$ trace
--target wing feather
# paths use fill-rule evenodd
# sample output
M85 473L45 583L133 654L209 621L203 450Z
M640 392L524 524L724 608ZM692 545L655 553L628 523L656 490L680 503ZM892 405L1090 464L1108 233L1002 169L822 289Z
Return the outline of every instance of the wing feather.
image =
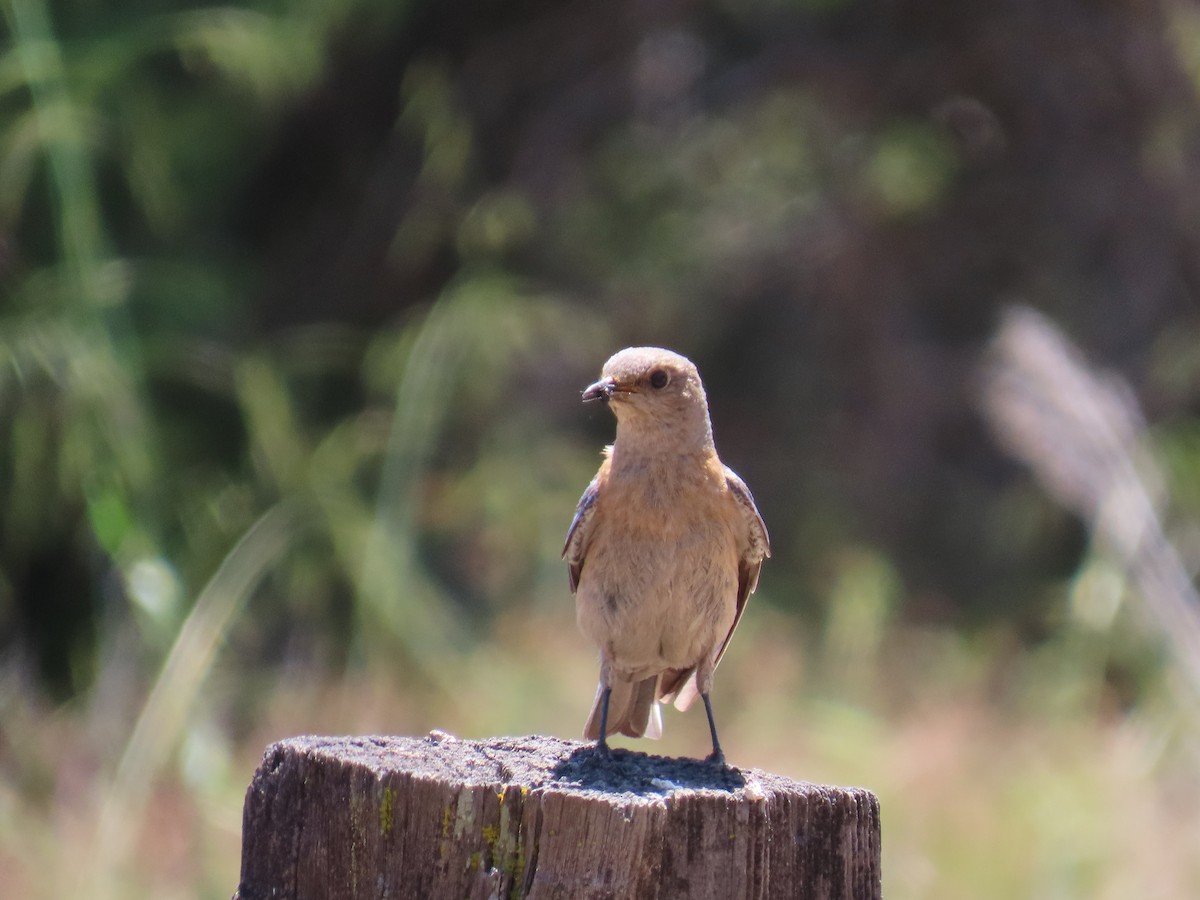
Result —
M738 504L746 530L746 538L740 550L738 568L738 591L735 618L716 656L714 665L720 662L751 595L756 589L763 560L770 557L770 541L764 520L758 510L750 490L739 476L726 466L725 471L726 483L731 495Z
M770 542L766 527L747 486L730 468L724 467L727 488L737 504L745 528L742 545L739 549L738 574L738 588L735 617L715 656L714 667L720 662L752 593L756 589L763 560L770 556ZM686 710L699 695L695 679L696 667L683 670L669 670L660 681L660 699L664 702L674 702L677 709Z
M562 556L568 562L568 574L571 593L576 591L584 564L590 532L590 525L599 491L600 474L596 475L582 494L567 534Z

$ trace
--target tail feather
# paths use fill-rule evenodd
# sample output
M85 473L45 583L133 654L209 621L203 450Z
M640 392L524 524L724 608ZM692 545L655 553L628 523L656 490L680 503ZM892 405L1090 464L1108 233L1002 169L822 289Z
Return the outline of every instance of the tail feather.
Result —
M621 733L634 737L660 738L662 734L661 713L656 699L658 676L645 678L635 686L634 693L628 716L620 729Z
M659 691L659 700L664 703L673 703L678 710L686 711L699 695L696 682L696 667L691 668L670 670L662 675Z
M652 676L637 682L614 680L610 696L606 729L607 735L621 733L631 737L645 737L656 739L662 736L661 712L656 701L658 676ZM603 685L599 685L590 714L584 729L584 738L592 740L599 739L604 691Z

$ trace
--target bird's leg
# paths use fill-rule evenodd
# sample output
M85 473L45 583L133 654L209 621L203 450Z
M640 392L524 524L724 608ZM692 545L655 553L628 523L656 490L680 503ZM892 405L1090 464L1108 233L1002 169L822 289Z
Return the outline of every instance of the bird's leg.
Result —
M725 757L719 742L710 696L713 680L713 671L715 667L715 660L711 657L707 657L697 667L696 676L696 687L703 700L710 730L713 750L707 758L707 762L725 766Z
M707 757L707 761L723 766L725 765L725 758L719 742L711 701L708 691L701 695L703 700L706 712L711 735L713 749L711 754Z
M610 752L606 741L609 704L612 690L611 686L606 686L603 693L599 733L596 749L603 756L608 757Z

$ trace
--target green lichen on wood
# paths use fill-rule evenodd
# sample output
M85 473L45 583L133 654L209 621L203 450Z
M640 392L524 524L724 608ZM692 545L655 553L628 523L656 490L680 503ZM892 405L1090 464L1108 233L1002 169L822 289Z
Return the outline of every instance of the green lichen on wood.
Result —
M394 808L397 797L397 793L392 787L385 787L383 793L380 804L379 813L379 824L381 833L386 836L390 834L394 826Z
M526 859L525 847L520 826L522 805L529 789L521 787L518 802L505 805L503 793L501 797L500 818L493 864L511 879L510 900L517 900L525 894L523 882ZM512 798L517 801L517 795Z
M448 804L443 808L441 835L441 839L439 842L439 859L443 860L447 857L449 850L449 839L451 830L452 812L451 806Z
M514 862L510 873L512 877L512 886L509 896L510 900L520 900L524 895L523 879L526 863L525 842L518 837Z

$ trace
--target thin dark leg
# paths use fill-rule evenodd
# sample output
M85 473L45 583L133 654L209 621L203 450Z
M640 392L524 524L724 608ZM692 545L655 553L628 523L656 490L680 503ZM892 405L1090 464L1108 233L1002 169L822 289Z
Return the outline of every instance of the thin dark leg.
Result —
M597 750L606 757L609 753L609 749L606 741L607 731L607 724L609 709L609 704L611 693L611 687L607 687L604 691L602 702L600 725L600 735L597 744Z
M725 758L718 739L716 725L710 698L708 693L701 694L704 703L711 735L713 748L712 754L708 757L708 761L716 763L720 765L725 765Z

